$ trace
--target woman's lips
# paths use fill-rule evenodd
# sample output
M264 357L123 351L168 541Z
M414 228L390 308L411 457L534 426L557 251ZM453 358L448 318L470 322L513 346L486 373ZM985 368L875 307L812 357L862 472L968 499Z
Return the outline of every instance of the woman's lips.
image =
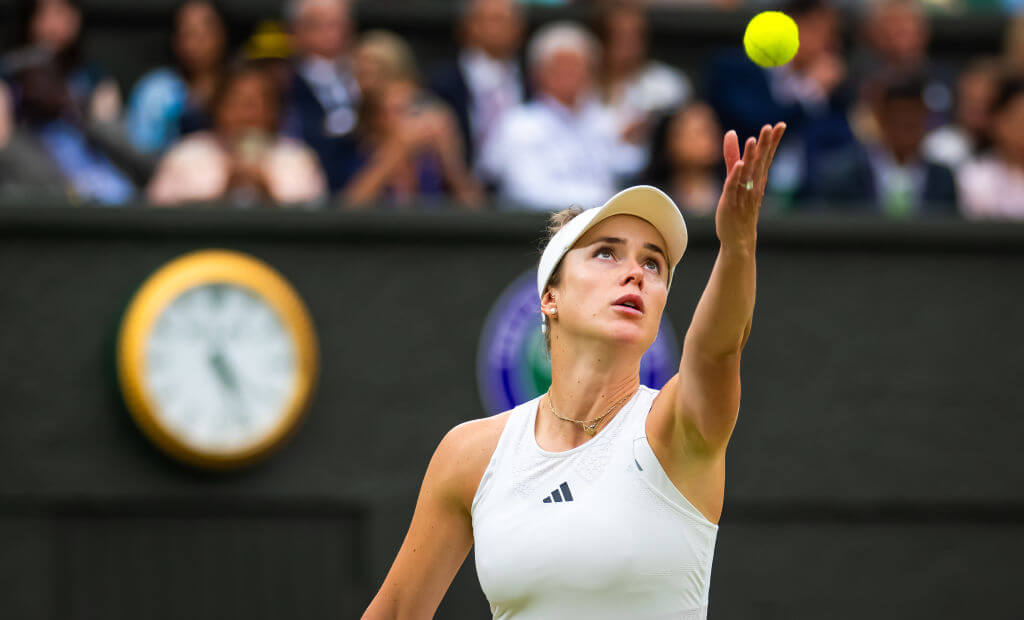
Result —
M624 313L634 316L643 316L643 312L629 306L618 304L620 305L613 305L613 308Z

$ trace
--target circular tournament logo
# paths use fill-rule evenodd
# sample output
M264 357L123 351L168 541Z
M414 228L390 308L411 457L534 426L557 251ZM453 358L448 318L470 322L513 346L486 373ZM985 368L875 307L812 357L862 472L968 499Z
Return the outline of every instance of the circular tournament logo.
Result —
M504 290L488 314L479 343L477 358L477 381L483 405L489 415L494 415L537 397L549 388L551 380L551 365L546 351L544 335L541 331L540 303L536 290L536 271L532 268L519 277ZM679 352L674 329L667 317L663 315L658 334L654 342L642 358L640 368L640 383L659 390L678 370Z

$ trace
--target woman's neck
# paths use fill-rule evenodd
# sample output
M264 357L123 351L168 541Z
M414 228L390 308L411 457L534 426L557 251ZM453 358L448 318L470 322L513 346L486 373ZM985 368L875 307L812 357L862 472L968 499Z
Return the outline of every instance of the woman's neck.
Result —
M615 82L626 80L633 76L643 65L642 61L617 61L619 62L609 63L606 70L606 75L610 81Z
M204 105L209 101L212 96L217 84L217 73L215 67L209 70L195 72L189 75L188 82L189 88L194 98Z
M552 342L552 384L548 393L559 416L575 420L588 421L604 415L612 405L635 392L639 385L639 357L626 354L623 347L604 343L591 347L578 347L576 351L569 351Z

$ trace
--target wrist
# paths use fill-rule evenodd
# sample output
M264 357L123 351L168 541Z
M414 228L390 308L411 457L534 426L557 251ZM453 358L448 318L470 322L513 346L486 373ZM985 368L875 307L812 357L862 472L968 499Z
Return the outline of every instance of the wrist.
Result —
M753 258L756 253L756 237L748 240L720 241L720 245L719 254L726 257L734 257L738 259L746 259Z

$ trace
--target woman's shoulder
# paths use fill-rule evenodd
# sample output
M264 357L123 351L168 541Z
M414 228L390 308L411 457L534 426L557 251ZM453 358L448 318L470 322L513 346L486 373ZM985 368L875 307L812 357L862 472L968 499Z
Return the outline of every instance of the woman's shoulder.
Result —
M468 508L471 504L479 484L496 449L500 438L514 411L510 410L499 414L462 423L451 429L440 442L434 456L437 466L446 473L445 477L453 486L453 490Z
M450 430L442 440L438 450L445 449L459 453L465 460L482 460L486 466L514 410L510 410L502 413L461 423Z

